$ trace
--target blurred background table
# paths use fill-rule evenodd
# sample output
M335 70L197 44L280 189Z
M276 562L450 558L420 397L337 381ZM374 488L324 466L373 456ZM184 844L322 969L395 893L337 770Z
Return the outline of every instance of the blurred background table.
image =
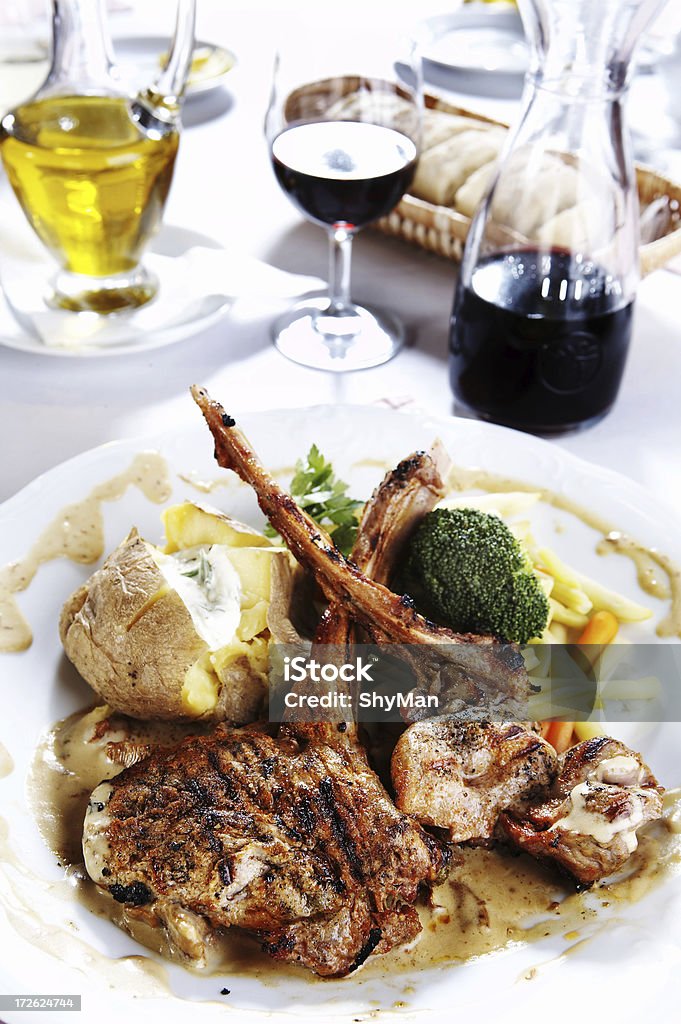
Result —
M219 323L190 339L156 350L116 357L56 359L0 348L0 431L3 447L0 499L7 498L39 473L97 444L196 421L197 412L186 391L194 380L207 385L231 411L343 402L412 401L416 407L438 414L454 413L447 372L448 323L456 274L456 265L366 229L356 240L353 273L353 297L394 309L409 326L412 342L395 360L377 369L336 377L288 363L271 345L268 325L289 301L266 296L237 301ZM286 33L289 4L256 0L242 7L219 0L199 0L197 38L229 46L239 60L225 87L192 100L186 107L184 136L165 220L168 225L188 227L218 240L233 253L252 256L285 271L324 277L326 270L326 233L303 221L279 189L273 175L262 130L274 50ZM679 275L667 269L645 279L640 288L634 340L619 400L611 414L595 428L553 442L580 456L629 475L665 501L681 509L681 332ZM165 33L171 31L155 0L135 0L134 9L112 15L113 35ZM366 5L357 9L358 32L365 17L400 19L405 26L430 8L402 3ZM464 106L511 121L517 115L518 99L449 94ZM328 3L331 29L333 17L353 17L351 8ZM3 176L0 182L0 207L15 201ZM650 109L650 119L663 115L662 110Z

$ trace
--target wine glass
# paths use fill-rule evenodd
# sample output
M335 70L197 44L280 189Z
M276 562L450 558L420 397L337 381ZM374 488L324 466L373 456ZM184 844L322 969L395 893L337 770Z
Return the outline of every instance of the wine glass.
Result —
M276 55L272 93L265 126L274 173L282 189L304 216L328 230L330 258L329 295L304 299L273 323L274 345L291 360L313 368L341 372L377 366L393 357L405 340L404 326L391 312L353 303L350 297L351 246L356 232L366 225L390 213L412 182L420 147L422 100L420 68L413 48L407 43L407 53L393 51L385 34L377 40L364 30L359 32L350 18L353 31L345 44L338 23L315 35L309 23L302 38L293 31L288 45Z

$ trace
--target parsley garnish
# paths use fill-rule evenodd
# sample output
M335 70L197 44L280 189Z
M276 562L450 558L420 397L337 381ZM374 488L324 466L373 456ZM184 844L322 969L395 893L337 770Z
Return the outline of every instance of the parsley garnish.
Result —
M347 497L347 483L335 477L332 463L328 461L313 443L305 460L298 460L290 487L290 492L302 509L320 526L329 532L337 548L346 556L350 554L357 534L358 526L357 511L362 508L363 502ZM270 537L278 537L273 528L268 525L264 531Z
M206 585L212 572L212 567L208 559L205 551L201 549L198 554L198 558L193 567L186 571L182 571L182 575L189 578L196 578L199 585Z

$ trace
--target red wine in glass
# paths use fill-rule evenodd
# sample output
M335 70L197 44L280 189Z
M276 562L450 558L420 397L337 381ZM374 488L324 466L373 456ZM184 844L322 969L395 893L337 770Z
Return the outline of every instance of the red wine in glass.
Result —
M389 213L410 185L415 171L417 152L412 140L397 130L381 125L357 121L322 121L295 125L286 129L273 140L271 148L273 167L279 184L296 206L308 217L324 226L343 224L353 228L361 227Z
M620 282L594 261L560 249L539 250L529 249L496 254L481 261L473 272L468 286L457 289L450 331L450 372L452 389L458 401L486 420L538 433L559 433L590 425L607 414L615 400L624 370L632 329L633 301L623 300Z

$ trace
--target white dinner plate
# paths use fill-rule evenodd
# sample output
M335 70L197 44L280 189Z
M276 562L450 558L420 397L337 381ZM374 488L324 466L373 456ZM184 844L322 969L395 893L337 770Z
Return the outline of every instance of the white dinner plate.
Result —
M154 957L108 921L95 917L64 894L58 884L65 874L42 843L27 802L25 784L35 746L42 731L54 721L88 705L93 695L63 658L56 630L61 604L93 569L61 558L44 566L18 601L34 632L34 644L24 653L0 656L1 689L0 740L14 761L14 770L0 781L0 818L8 824L6 841L0 820L0 846L16 851L19 867L0 860L0 993L83 994L84 1020L124 1020L130 1024L162 1019L167 1024L301 1019L345 1021L392 1020L457 1021L473 1013L482 1021L526 1022L531 1010L553 1021L596 1018L600 1010L615 1022L676 1019L677 981L681 967L681 877L670 877L639 902L604 911L573 935L555 935L529 945L519 945L462 966L446 965L405 975L358 973L338 982L282 974L268 964L260 980L232 975L201 977L169 964L160 980L148 972ZM450 418L430 419L373 407L334 406L248 414L236 418L269 468L290 467L316 441L358 498L367 496L383 474L381 459L390 464L441 437L456 464L485 469L551 488L586 505L648 546L656 546L681 562L678 518L651 495L626 478L573 457L554 444L492 425ZM0 565L22 557L64 506L87 496L94 486L125 470L139 451L157 449L167 461L172 501L202 497L184 478L228 482L204 499L260 527L263 521L251 491L213 463L213 443L196 409L196 426L180 432L168 427L160 436L112 443L80 455L45 474L0 507ZM624 558L596 556L594 532L565 513L544 506L534 519L534 533L576 566L641 601L631 562ZM120 500L104 503L106 550L112 550L134 524L152 541L161 540L160 508L131 487ZM640 747L656 774L669 788L681 783L681 726L666 724L640 736ZM654 625L665 612L664 602L653 599L655 618L629 631L630 638L655 642ZM7 1024L28 1020L23 1013L1 1013ZM56 1012L48 1019L73 1023L73 1013ZM32 918L18 912L22 899L31 908ZM232 395L219 396L229 411Z
M423 59L424 78L430 83L447 89L479 95L508 97L520 94L529 61L529 52L520 16L515 8L505 4L499 7L481 3L466 6L449 14L433 16L422 21L415 32Z

